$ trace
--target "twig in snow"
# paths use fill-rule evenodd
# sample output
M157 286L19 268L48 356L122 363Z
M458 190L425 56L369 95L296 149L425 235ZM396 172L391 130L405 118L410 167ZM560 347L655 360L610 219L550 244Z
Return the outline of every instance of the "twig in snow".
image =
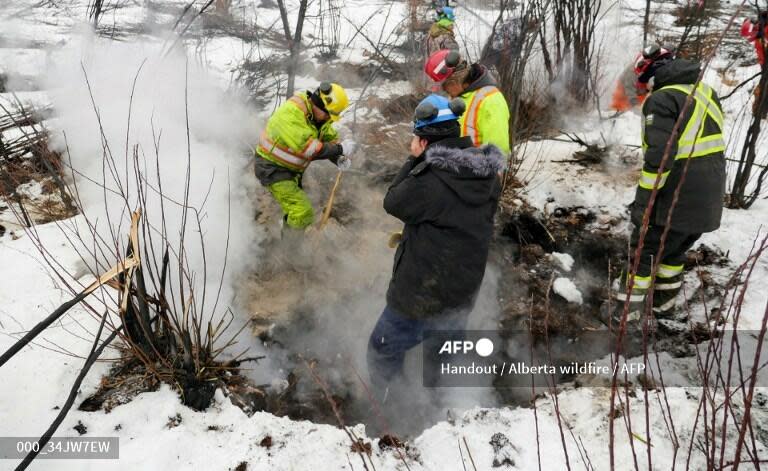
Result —
M735 92L749 83L756 78L760 77L760 76L762 72L757 72L757 73L745 80L739 84L732 90L727 94L721 97L719 97L720 101L722 101L726 100L732 96Z
M473 459L470 448L469 447L465 436L462 436L463 441L469 457L471 463L473 467L474 471L477 471L477 468Z
M92 366L103 351L116 337L122 326L113 331L99 346L101 335L108 313L105 312L102 318L101 324L95 337L93 346L89 355L84 365L72 386L66 401L52 423L43 435L38 441L38 446L33 448L16 468L16 471L22 471L26 469L39 453L40 450L44 450L46 445L61 424L74 403L83 380Z

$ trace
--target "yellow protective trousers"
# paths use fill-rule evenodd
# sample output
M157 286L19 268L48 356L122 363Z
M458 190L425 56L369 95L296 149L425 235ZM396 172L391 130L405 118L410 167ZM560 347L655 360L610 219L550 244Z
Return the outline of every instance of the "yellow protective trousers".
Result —
M271 184L267 187L270 192L280 205L286 219L286 224L290 227L296 229L304 229L309 226L314 222L314 211L310 200L300 185L301 177L300 174L292 179L279 181Z

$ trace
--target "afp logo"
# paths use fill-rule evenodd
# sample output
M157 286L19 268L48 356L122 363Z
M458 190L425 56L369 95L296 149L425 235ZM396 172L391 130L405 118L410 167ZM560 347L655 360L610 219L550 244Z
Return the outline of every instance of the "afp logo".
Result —
M448 340L443 343L438 353L439 355L448 354L467 354L474 351L481 357L487 357L493 353L494 347L493 342L487 338L481 338L476 341L466 340Z

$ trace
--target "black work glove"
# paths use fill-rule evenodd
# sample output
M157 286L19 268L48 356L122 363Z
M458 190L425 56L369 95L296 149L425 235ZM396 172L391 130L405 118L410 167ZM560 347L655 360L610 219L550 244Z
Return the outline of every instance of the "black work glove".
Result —
M312 160L331 160L335 164L338 159L338 157L342 155L343 150L341 144L331 143L324 143L323 147L319 153Z

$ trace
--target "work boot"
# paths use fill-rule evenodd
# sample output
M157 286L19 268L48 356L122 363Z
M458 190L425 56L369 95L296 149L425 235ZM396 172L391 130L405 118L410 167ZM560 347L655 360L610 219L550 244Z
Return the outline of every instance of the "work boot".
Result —
M606 326L610 325L612 329L618 329L623 315L625 301L627 297L627 280L623 273L619 278L615 279L611 288L611 302L606 301L601 307L599 315L600 319ZM647 289L650 284L650 277L646 277L636 276L629 298L629 309L627 317L627 329L630 330L639 325L645 306ZM610 303L610 310L607 308Z
M669 318L673 316L675 311L677 297L681 289L682 283L682 274L672 278L667 279L661 278L657 278L657 282L655 286L653 297L653 312L657 318Z
M599 318L602 323L614 330L619 330L624 309L624 299L617 296L609 302L605 301L600 308L599 313ZM639 327L645 305L645 297L643 296L642 300L634 302L630 301L626 322L627 330L633 330Z

